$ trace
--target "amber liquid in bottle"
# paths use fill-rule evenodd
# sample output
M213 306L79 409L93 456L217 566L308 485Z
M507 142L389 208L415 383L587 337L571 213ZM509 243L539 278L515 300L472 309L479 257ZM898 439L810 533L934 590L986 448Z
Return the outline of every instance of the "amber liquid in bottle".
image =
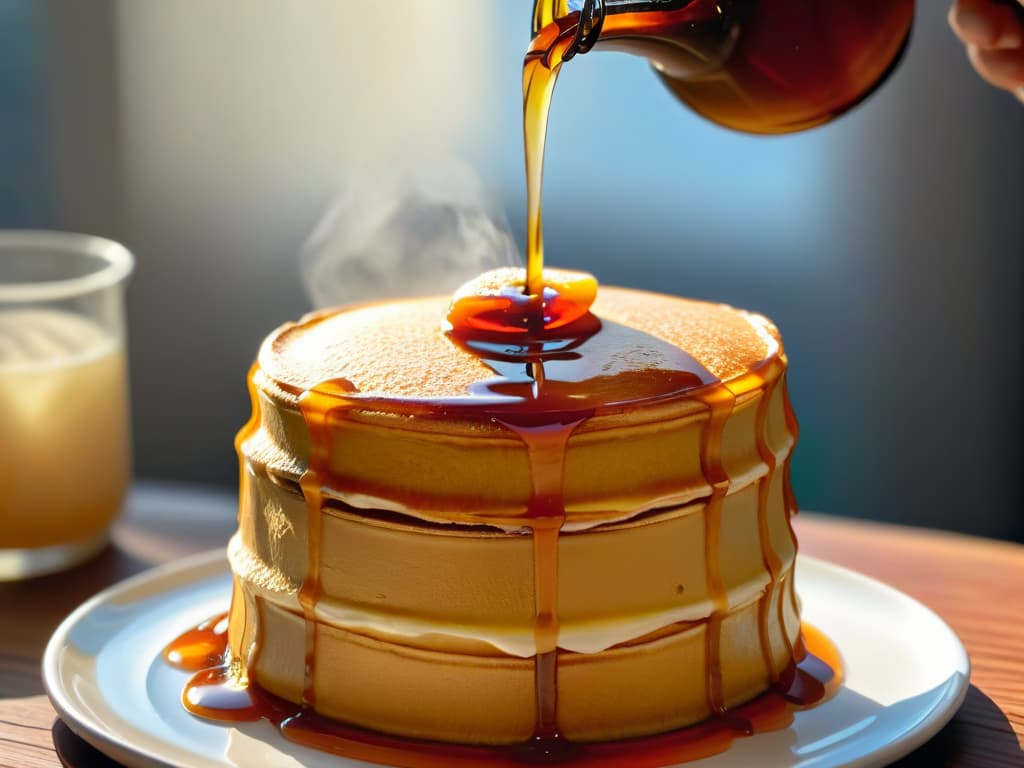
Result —
M692 110L725 127L758 135L794 132L826 123L857 104L882 83L896 64L910 34L915 0L671 0L661 3L611 3L605 0L604 24L594 49L625 51L650 59L671 91ZM538 0L537 28L554 20L557 0ZM571 12L558 23L574 26L579 13Z

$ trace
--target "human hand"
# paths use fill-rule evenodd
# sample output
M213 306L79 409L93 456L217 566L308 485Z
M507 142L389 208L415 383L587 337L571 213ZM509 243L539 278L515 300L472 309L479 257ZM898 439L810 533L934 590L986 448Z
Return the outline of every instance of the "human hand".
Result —
M1024 0L1001 2L997 0L955 0L949 14L949 23L954 32L967 46L968 58L980 76L992 85L1010 91L1024 103L1024 20ZM1014 8L1012 3L1019 3L1021 8Z

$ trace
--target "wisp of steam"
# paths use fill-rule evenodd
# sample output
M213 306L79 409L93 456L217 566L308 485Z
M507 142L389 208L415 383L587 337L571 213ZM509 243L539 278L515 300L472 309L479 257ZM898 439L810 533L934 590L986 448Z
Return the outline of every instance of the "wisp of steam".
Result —
M473 169L459 159L449 158L396 171L377 168L352 176L303 247L300 262L303 280L313 305L318 308L388 297L434 295L449 295L462 284L485 270L523 263L503 212L490 195Z

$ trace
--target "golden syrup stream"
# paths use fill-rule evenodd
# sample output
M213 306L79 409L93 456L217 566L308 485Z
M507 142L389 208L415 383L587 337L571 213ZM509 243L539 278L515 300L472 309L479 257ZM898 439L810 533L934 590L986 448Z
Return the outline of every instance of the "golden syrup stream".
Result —
M526 293L530 296L542 296L544 287L543 263L544 256L541 207L544 152L551 99L565 52L573 41L576 30L575 22L561 26L557 23L548 26L538 34L531 45L523 63L523 115L525 160L527 183L527 252Z

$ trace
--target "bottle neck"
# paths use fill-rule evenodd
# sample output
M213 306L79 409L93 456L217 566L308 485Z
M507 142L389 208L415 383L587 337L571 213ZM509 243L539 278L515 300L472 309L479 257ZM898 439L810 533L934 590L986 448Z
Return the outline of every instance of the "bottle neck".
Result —
M577 54L585 53L598 44L602 50L625 52L645 58L665 77L684 80L704 77L719 70L735 47L743 22L757 0L537 0L535 7L535 24L542 24L537 32L557 24L560 33L575 33L575 37L564 52L560 60L567 61Z
M604 0L605 14L644 12L649 11L667 11L679 9L689 4L694 0Z
M563 19L571 14L585 12L589 0L535 0L532 34L536 35L542 29L557 20ZM597 5L602 6L599 12L606 16L624 13L652 12L676 10L690 4L694 0L602 0Z

